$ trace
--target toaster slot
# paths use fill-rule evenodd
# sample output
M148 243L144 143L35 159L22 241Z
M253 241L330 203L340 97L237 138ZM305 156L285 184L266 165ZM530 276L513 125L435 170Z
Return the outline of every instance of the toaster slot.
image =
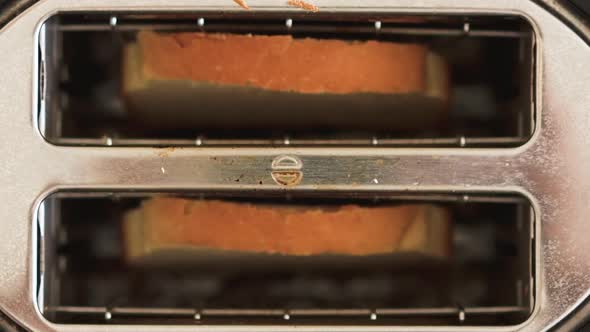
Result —
M38 211L40 235L40 280L38 306L43 315L52 322L63 324L185 324L208 325L222 324L327 325L477 325L486 326L520 324L530 316L534 301L534 217L530 203L520 196L500 195L395 194L302 192L285 197L283 192L79 192L56 192L45 199Z
M153 146L351 146L448 147L501 147L522 145L531 136L535 126L534 103L534 33L530 24L519 16L416 15L349 13L345 14L319 13L312 15L277 13L150 13L82 14L62 13L52 16L41 26L39 36L39 130L50 143L61 145Z

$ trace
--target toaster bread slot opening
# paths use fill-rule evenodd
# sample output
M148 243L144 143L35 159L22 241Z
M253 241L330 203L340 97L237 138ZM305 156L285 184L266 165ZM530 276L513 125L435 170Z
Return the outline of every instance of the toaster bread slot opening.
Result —
M522 18L509 16L395 15L341 14L287 15L276 13L239 14L221 13L182 14L141 14L119 13L115 15L59 14L48 19L40 30L39 99L39 128L44 137L52 143L60 145L151 146L252 146L435 146L448 147L493 146L517 146L528 140L534 130L534 37L531 26Z
M533 243L532 237L533 217L531 207L527 200L517 196L470 196L468 201L457 195L339 194L300 193L287 199L279 193L209 192L142 193L133 192L58 192L48 197L41 205L39 213L41 234L40 268L42 279L38 304L44 316L54 323L135 324L252 324L297 325L317 324L342 325L508 325L523 323L532 311L534 290Z

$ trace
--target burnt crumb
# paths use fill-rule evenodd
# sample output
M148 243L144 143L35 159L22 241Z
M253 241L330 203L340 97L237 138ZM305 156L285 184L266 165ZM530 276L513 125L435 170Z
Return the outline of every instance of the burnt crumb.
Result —
M287 3L288 5L299 8L309 11L314 12L318 12L319 8L316 6L312 4L302 0L288 0ZM244 0L232 0L241 7L247 10L249 10L250 9L246 1Z
M263 181L259 181L259 185L262 185L263 183Z
M166 147L168 148L164 148L162 151L158 151L158 156L163 157L161 158L168 157L169 154L175 151L176 148L174 147Z
M250 9L245 0L235 0L233 1L241 7L248 10Z
M319 10L320 9L316 6L310 3L306 2L302 0L288 0L287 3L288 5L299 8L309 11L314 12L318 12Z

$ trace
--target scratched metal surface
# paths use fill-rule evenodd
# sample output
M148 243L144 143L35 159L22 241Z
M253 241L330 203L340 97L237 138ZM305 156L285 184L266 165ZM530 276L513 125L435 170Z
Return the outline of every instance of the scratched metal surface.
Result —
M590 286L590 224L587 219L590 207L590 47L564 24L537 5L528 1L356 0L314 0L321 10L342 11L438 11L479 13L492 12L521 14L532 21L537 31L538 55L537 127L533 138L523 147L506 149L467 149L455 148L433 149L341 148L187 148L163 151L151 148L106 148L56 147L45 142L36 129L36 31L43 19L59 10L206 10L210 9L241 10L228 0L161 0L100 1L96 0L45 0L38 3L0 30L0 153L2 160L0 167L0 264L0 308L32 330L91 331L152 331L167 330L163 326L73 325L56 325L45 320L35 306L36 273L36 226L33 221L37 205L44 196L59 188L139 188L144 189L167 188L233 188L267 190L283 190L272 180L271 163L279 155L295 155L301 162L302 181L287 190L379 190L414 191L435 190L468 192L491 191L522 192L534 202L537 219L537 301L533 315L522 325L489 328L498 331L539 331L551 326L587 296ZM358 326L278 326L174 326L175 331L202 329L221 331L257 330L358 331ZM254 11L293 10L274 0L252 0L248 2ZM469 326L432 328L425 326L411 328L416 331L466 331L483 329ZM374 326L364 328L372 331L403 330L408 328Z

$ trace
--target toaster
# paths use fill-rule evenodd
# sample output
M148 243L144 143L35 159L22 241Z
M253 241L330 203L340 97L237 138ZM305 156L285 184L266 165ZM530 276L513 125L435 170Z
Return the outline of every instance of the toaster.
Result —
M228 0L126 0L44 0L10 2L0 14L0 136L2 202L0 231L0 326L9 331L462 331L574 331L583 328L589 312L590 253L590 133L590 26L572 6L554 1L313 0L313 12L274 0L249 0L249 11ZM265 93L250 87L223 92L208 88L187 97L178 83L131 97L125 87L128 49L145 32L289 37L293 40L329 40L351 45L368 42L420 45L442 65L433 69L427 60L424 96L385 97L359 93L345 97L295 96L293 92ZM189 201L229 202L259 209L314 209L320 211L430 205L447 212L449 222L448 253L436 257L411 253L396 255L343 255L219 254L206 250L193 250L185 262L176 262L177 252L143 264L129 262L128 215L160 196ZM164 63L176 62L171 51L161 56ZM237 237L229 227L218 237ZM334 231L329 241L348 241ZM243 56L237 48L235 62ZM354 65L341 70L360 70Z

